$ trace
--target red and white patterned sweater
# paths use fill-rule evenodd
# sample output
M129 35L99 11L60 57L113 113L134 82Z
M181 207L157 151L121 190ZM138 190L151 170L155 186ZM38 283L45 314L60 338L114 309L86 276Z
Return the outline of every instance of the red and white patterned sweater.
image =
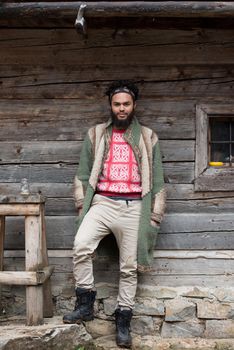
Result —
M124 196L132 198L140 198L142 190L141 183L141 177L139 171L137 162L135 156L131 147L123 138L124 130L113 129L111 142L108 154L105 160L102 172L99 178L97 186L97 193L107 196Z

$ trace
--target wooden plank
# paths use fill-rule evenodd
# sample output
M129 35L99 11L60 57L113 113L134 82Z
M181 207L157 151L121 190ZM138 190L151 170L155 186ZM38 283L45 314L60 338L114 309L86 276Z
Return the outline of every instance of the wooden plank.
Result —
M183 249L202 249L206 250L215 249L228 249L233 246L234 242L234 230L230 231L218 231L190 232L175 232L169 233L163 232L159 234L155 247L157 249L174 249L178 250ZM72 249L75 235L75 228L74 231L68 231L63 234L59 232L55 241L54 237L54 233L52 230L48 231L47 238L47 244L49 249ZM10 227L13 232L7 234L5 242L5 249L24 249L24 233L20 226L15 227ZM56 218L54 218L55 222L53 226L57 228ZM21 226L23 226L22 222Z
M207 167L208 163L208 118L207 114L202 107L202 105L198 105L196 108L196 154L195 171L195 175L196 179L198 178Z
M195 192L194 189L194 185L190 184L166 184L167 194L167 199L170 200L185 200L206 199L216 199L221 198L219 199L231 197L230 198L234 197L234 193L233 191L227 192L219 191ZM1 188L1 183L0 185L0 190Z
M157 268L154 273L140 274L138 280L139 284L150 285L170 286L174 287L181 286L181 287L188 286L221 287L233 287L234 278L231 272L233 263L232 259L227 260L219 259L210 259L203 258L199 259L169 259L162 261L161 260L162 268L158 265L160 259L155 259L155 263ZM51 278L53 295L64 295L66 296L74 294L74 282L72 270L72 258L51 258L51 262L55 267L55 271ZM95 261L94 268L95 279L96 283L103 282L118 284L118 262L113 263L105 261L101 264ZM17 268L23 267L24 259L20 258L6 258L6 264L8 268L17 265ZM192 274L190 274L190 269L192 270Z
M166 207L166 211L168 214L179 213L197 213L198 207L200 213L217 213L219 214L227 212L233 212L234 208L234 196L229 196L229 198L224 198L220 197L212 199L186 200L188 199L180 200L173 200L167 199ZM74 200L73 198L47 198L46 203L46 215L50 216L53 215L76 215L77 211L75 207Z
M229 198L204 199L198 200L185 200L183 201L179 200L173 201L175 200L167 200L167 207L166 209L167 213L196 213L199 207L199 213L215 213L219 214L227 212L233 213L234 209L234 196L233 196Z
M226 43L233 41L233 33L232 28L218 29L205 27L199 36L196 28L190 28L190 30L178 28L171 30L171 28L150 28L150 36L148 28L135 28L133 27L117 30L116 35L113 35L113 28L105 28L104 26L100 29L90 28L88 37L86 41L74 31L74 28L56 28L56 30L35 28L30 29L10 28L1 28L0 38L2 47L6 52L10 49L21 49L21 54L24 49L30 50L32 46L38 50L41 49L41 54L46 50L53 51L56 57L56 52L55 48L64 47L72 49L85 49L89 50L89 48L102 46L106 47L124 45L136 45L143 44L147 46L155 44L159 46L167 44L187 44L189 47L193 43L220 45L224 43L224 38ZM4 64L11 65L10 60ZM128 63L133 65L133 60ZM87 65L87 62L83 61L83 64ZM28 64L33 65L32 61ZM95 62L95 56L92 61ZM79 67L78 64L73 66ZM50 69L51 65L46 68ZM213 42L214 38L217 41ZM174 41L176 37L177 42Z
M61 183L63 181L67 183L72 183L74 179L77 169L78 165L59 163L57 164L41 164L5 165L1 165L0 170L0 177L3 182L20 182L22 178L28 178L29 184L33 182L57 182ZM191 183L194 178L194 162L168 162L163 165L165 176L165 181L171 183Z
M0 271L2 271L4 266L4 249L5 233L5 218L4 216L0 216Z
M109 117L109 108L106 100L98 102L99 108L97 109L93 101L68 99L50 100L51 99L33 100L32 99L27 101L15 100L9 104L9 100L0 100L0 114L1 122L0 137L1 141L33 141L65 140L73 141L83 140L88 128L98 123L105 122ZM194 103L190 101L177 102L173 101L166 101L144 100L139 103L138 110L139 120L146 125L154 129L159 135L161 139L190 139L195 137L194 108ZM85 125L81 129L80 125ZM56 122L56 128L53 127Z
M9 163L42 163L51 163L62 162L66 163L78 161L82 145L82 141L48 141L42 145L40 141L32 141L30 142L0 142L1 156L0 164ZM194 161L194 140L162 140L161 143L162 157L164 161Z
M192 244L200 248L209 249L209 247L213 247L216 249L229 248L233 243L233 214L231 213L216 214L212 213L201 214L185 213L183 214L166 214L160 229L161 236L160 240L162 245L165 239L164 247L175 247L178 249L188 248L193 249ZM75 220L76 216L51 216L46 217L47 237L47 244L49 249L72 249L74 238L76 233ZM7 220L6 227L6 236L5 249L23 249L24 245L24 223L22 219L12 217ZM54 235L56 231L56 240Z
M234 225L234 218L233 213L213 214L199 214L201 213L193 214L189 214L186 213L182 214L166 214L164 220L161 225L161 232L173 233L174 232L200 232L215 231L213 232L222 231L228 231L232 232Z
M141 1L123 1L111 2L105 1L103 2L94 1L89 2L84 14L88 17L86 18L115 17L137 17L141 16L150 17L206 17L225 17L225 18L234 16L234 6L232 2L222 2L222 6L217 6L217 2L213 1L204 1L200 2L194 1L185 2L181 3L177 1L171 1L168 3L161 1L156 2L150 1L143 2ZM38 23L41 23L41 17L73 19L77 12L77 8L81 6L82 2L76 1L78 2L44 2L37 4L33 2L15 3L5 4L0 13L0 19L12 19L16 18L18 23L24 18L28 19L32 16L40 20Z
M204 173L197 178L195 180L195 190L198 191L230 191L234 191L234 180L232 168L220 169L214 169L208 168Z
M172 249L158 249L154 251L154 258L157 259L165 258L172 259L195 259L199 258L210 259L221 259L234 260L234 250L222 250L224 249L216 250L206 250L202 249L198 250L190 250L184 249L179 251ZM73 259L73 250L69 249L65 250L62 250L48 250L48 254L49 258L53 261L57 261L62 258L68 258ZM21 258L25 256L25 251L21 250L6 250L5 254L5 258ZM51 270L42 269L44 270L38 272L47 276L51 273ZM44 279L47 277L43 277L43 281Z
M214 276L228 275L232 275L233 267L233 259L210 259L205 257L189 258L165 258L162 257L153 259L152 270L148 273L148 277L150 280L150 276L161 275L167 275L171 276L176 275L192 275L208 276L216 275ZM101 275L103 271L105 274L118 273L119 268L118 264L118 260L114 261L109 259L104 259L102 260L97 260L94 266L94 270Z
M35 194L41 194L45 197L62 198L72 197L73 195L73 184L71 183L63 183L65 182L59 183L40 183L32 182L34 183L30 183L30 191ZM6 196L10 194L15 196L19 194L20 190L20 184L18 183L6 183L0 182L0 193L4 196Z
M191 250L193 251L187 250L178 251L170 250L158 250L154 252L154 258L157 259L209 259L217 259L234 260L234 250L209 250L211 251L203 250Z
M194 184L170 184L166 183L167 196L167 200L184 200L209 199L213 199L232 198L234 197L234 192L222 192L216 191L210 192L194 192ZM73 183L53 183L39 183L34 182L30 184L30 189L33 194L38 193L42 195L47 198L46 204L50 203L49 202L57 199L57 201L61 200L70 201L73 196ZM19 193L20 189L20 183L8 183L0 182L0 192L3 196L11 194L15 196ZM69 206L68 202L65 203ZM56 208L51 208L54 210ZM59 202L54 203L58 204Z
M189 216L187 213L179 214L166 214L163 221L161 225L161 233L173 233L180 232L178 233L189 232L208 232L215 231L213 232L224 231L233 231L233 222L234 218L232 213L215 214L207 213L201 214L197 213L197 214L191 213ZM75 233L75 222L76 216L47 216L46 219L47 234L47 238L49 238L50 234L56 232L56 235L61 236L70 236ZM10 233L20 232L23 227L20 219L12 217L7 220L6 231ZM62 245L63 240L61 242L61 249Z
M60 163L56 164L32 164L20 165L1 165L0 170L0 177L2 181L7 182L20 182L22 178L28 178L29 186L33 182L57 182L61 183L63 181L66 183L72 183L74 179L77 169L77 165L71 164L67 164Z
M203 276L192 274L194 275L175 275L171 276L165 275L155 275L151 277L142 275L138 279L139 283L144 284L149 284L153 286L157 285L162 286L172 287L197 286L212 288L216 288L225 286L225 288L233 288L234 279L232 275L224 276L226 275L209 275ZM105 275L102 279L107 278Z
M192 162L169 162L163 164L164 176L165 182L168 183L192 183L194 179L194 163Z
M219 250L228 249L234 245L234 231L229 231L225 232L221 231L222 232L216 232L182 233L173 233L169 234L165 233L159 234L158 237L155 248L157 249L172 249L176 250L185 249L190 250L197 249L210 250L214 249L215 250Z
M178 67L139 64L135 65L130 64L126 65L112 65L111 62L105 66L94 64L86 65L84 70L82 66L62 65L50 67L34 65L3 65L0 67L2 86L0 93L0 98L11 98L12 96L16 99L31 99L33 95L39 98L61 98L86 99L95 99L99 101L103 99L104 91L111 80L119 79L119 76L124 76L128 79L132 79L134 74L134 80L139 81L140 95L142 100L148 99L170 98L183 99L197 100L206 97L206 101L214 98L222 103L224 98L230 101L233 90L233 70L232 66L218 65L214 67L207 65L181 65Z
M37 204L6 204L0 203L0 215L14 216L31 215L39 215L39 205Z
M32 141L30 142L0 142L1 156L0 164L7 163L46 163L63 162L67 163L72 162L77 162L81 150L82 142L78 141L48 141L43 143L43 144L39 141Z
M5 218L4 216L0 216L0 270L1 272L4 268L4 250L5 232ZM2 299L2 287L0 284L0 299Z
M16 271L18 272L10 271L3 271L5 272L0 272L0 282L1 284L12 285L37 285L38 283L37 278L37 274L36 272L32 272L26 271L28 272L22 271Z
M46 237L45 216L45 210L44 205L41 205L40 216L41 233L42 237L42 248L41 246L42 252L42 263L44 267L44 269L48 269L49 274L47 274L49 278L50 276L53 270L54 269L50 270L48 258L47 247ZM51 290L51 283L50 279L48 278L44 281L43 288L43 316L46 317L52 317L53 315L53 306Z
M39 270L42 266L42 254L41 249L42 237L42 233L40 229L40 221L39 217L31 216L26 216L25 219L25 249L26 253L25 258L25 265L26 271L35 271ZM43 286L41 285L36 287L30 286L26 286L26 295L27 317L27 325L37 325L43 323Z
M149 273L148 277L158 274L159 275L191 275L210 276L214 275L218 276L232 274L233 264L233 252L229 254L224 252L219 253L218 258L215 258L215 252L208 254L202 251L200 251L193 254L193 252L186 252L182 253L178 252L165 253L163 252L158 254L159 256L154 258L153 265L153 270ZM119 266L117 257L114 261L113 257L102 259L95 259L94 264L94 269L97 274L103 272L107 275L108 271L111 276L112 273L117 275L119 270ZM73 267L71 256L70 258L50 258L55 268L54 273L57 274L72 273ZM9 268L15 264L13 259L7 257L6 261ZM21 265L24 261L18 257L16 260ZM17 268L21 268L18 265Z
M49 217L46 217L46 228L47 244L49 248L56 246L56 248L60 249L67 248L72 248L73 243L76 231L75 220L76 216L63 217L57 216L53 216ZM25 231L23 218L9 217L6 222L6 234L5 249L9 248L18 249L24 249L24 233ZM56 240L55 237L55 231L56 233Z
M127 40L124 34L125 41L123 45L122 41L114 42L112 29L107 33L106 42L103 42L104 37L99 41L97 35L95 46L87 40L85 49L81 48L78 37L73 28L71 31L67 30L65 41L59 45L56 42L56 37L52 37L53 33L49 33L49 37L39 46L34 39L32 51L32 44L28 42L27 37L16 48L13 41L9 46L10 35L8 35L9 41L2 43L3 50L0 59L0 64L9 64L16 65L20 62L24 64L41 65L62 65L67 64L76 65L88 65L96 63L106 65L110 63L123 65L129 62L133 62L137 64L154 65L156 61L158 65L167 65L171 66L183 64L228 64L232 65L233 48L230 44L233 39L233 35L232 31L227 32L223 35L226 38L225 47L219 37L213 42L209 36L209 31L207 39L205 35L195 38L196 31L189 33L183 31L173 32L173 39L170 35L166 37L166 31L160 30L152 30L150 44L147 40L142 42L137 34L138 43L133 43L130 35ZM96 35L90 30L90 37ZM73 54L81 51L83 54ZM213 30L212 37L214 39L215 35ZM33 34L30 30L31 38L33 38ZM162 38L164 39L164 43L162 45ZM168 44L169 45L165 45L165 40ZM85 43L81 44L84 48ZM161 39L157 40L158 39L161 35Z

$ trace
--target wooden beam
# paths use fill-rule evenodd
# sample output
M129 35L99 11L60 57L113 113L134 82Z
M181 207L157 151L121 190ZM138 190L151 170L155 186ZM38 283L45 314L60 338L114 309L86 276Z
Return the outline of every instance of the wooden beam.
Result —
M5 232L5 218L4 216L0 216L0 271L2 271L3 270L4 262L3 263L4 259L4 248Z
M184 18L197 17L234 17L234 2L202 1L161 1L157 2L145 1L106 2L86 2L85 17L89 18L126 17L180 17ZM75 19L79 8L81 4L85 4L85 2L75 1L73 2L49 2L9 3L3 3L0 7L0 20L2 20L17 18L19 22L23 19L34 17L38 17L42 19L45 15L49 19L55 19L59 20L64 19Z
M19 285L36 286L45 282L46 282L51 275L54 269L54 267L52 266L48 266L38 271L32 272L34 271L6 271L0 272L0 282L1 284L12 285Z
M4 204L0 203L0 215L5 216L18 216L35 215L39 215L40 213L40 208L39 204Z
M169 249L154 250L154 258L183 259L193 259L197 258L212 259L217 259L234 260L234 250L224 250L222 249L218 250L212 249L208 250L200 249L202 250L195 249L197 250L179 249L181 250ZM48 252L49 258L53 259L54 258L61 258L59 259L68 258L73 258L73 249L66 250L62 250L49 250ZM25 256L25 252L22 250L5 250L5 258L21 258ZM44 271L47 269L43 269Z

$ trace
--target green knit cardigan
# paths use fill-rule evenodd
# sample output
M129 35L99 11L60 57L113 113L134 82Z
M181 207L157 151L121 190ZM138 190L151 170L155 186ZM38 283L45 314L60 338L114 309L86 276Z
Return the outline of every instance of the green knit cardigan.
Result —
M162 219L165 209L165 192L162 165L159 144L157 135L150 129L141 125L135 117L132 122L123 135L124 139L132 148L136 158L141 176L142 186L142 208L138 234L138 253L137 257L138 265L138 271L142 272L150 270L159 226L154 224L156 222L160 223ZM74 189L74 193L76 208L83 208L77 220L78 228L91 205L92 199L95 193L99 175L101 174L103 164L109 149L112 131L112 123L110 119L107 123L99 124L89 130L83 143L78 170L75 178Z

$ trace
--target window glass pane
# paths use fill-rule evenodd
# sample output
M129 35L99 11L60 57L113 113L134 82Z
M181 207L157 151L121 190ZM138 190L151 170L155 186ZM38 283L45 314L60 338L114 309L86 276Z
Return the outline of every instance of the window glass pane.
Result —
M231 132L232 135L232 141L234 141L234 122L231 123L232 133Z
M234 163L234 144L232 144L232 163Z
M226 163L230 161L229 152L230 154L230 148L229 144L217 144L213 143L215 144L211 144L211 157L210 161L216 162L220 161Z
M229 141L230 139L230 122L217 120L217 118L211 118L210 124L211 128L211 141Z

